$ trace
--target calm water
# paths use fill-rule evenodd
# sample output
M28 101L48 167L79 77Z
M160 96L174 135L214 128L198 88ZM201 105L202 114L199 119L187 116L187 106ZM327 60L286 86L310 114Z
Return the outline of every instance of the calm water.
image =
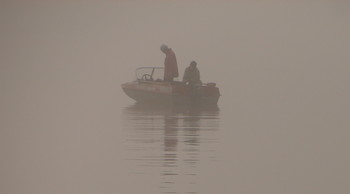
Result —
M128 165L128 172L136 182L154 179L150 186L159 191L155 193L199 193L199 190L205 182L205 177L201 171L204 165L209 165L213 167L219 165L219 159L217 153L220 140L218 137L220 132L220 110L216 107L212 108L170 107L155 107L136 104L127 107L123 109L123 131L125 152L127 152L126 162ZM148 192L146 188L144 192Z

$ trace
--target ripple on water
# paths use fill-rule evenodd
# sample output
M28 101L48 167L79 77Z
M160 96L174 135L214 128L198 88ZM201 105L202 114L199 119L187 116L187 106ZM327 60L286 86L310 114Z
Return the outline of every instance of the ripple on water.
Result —
M218 160L215 155L218 140L219 118L219 109L216 107L204 109L205 108L171 107L157 107L135 104L125 108L123 112L123 122L126 158L129 163L130 174L136 175L140 181L144 178L159 179L158 186L162 193L176 193L180 192L189 193L196 193L198 183L200 175L200 163L210 161L214 162Z

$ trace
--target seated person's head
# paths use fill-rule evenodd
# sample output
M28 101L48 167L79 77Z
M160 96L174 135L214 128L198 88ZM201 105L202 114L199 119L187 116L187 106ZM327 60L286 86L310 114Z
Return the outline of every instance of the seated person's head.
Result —
M190 67L193 69L196 68L197 64L195 61L193 61L190 63Z

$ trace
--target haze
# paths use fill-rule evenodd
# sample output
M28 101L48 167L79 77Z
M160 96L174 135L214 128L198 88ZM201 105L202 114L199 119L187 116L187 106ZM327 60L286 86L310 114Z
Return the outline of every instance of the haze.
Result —
M344 0L324 1L274 1L198 1L52 1L34 0L30 1L0 0L0 193L8 194L85 193L161 193L156 186L157 175L129 175L133 165L126 159L135 152L125 149L128 137L141 135L126 128L135 128L135 113L131 114L123 108L131 106L135 103L122 92L120 84L134 80L134 69L143 66L163 66L164 54L159 50L160 44L166 44L176 52L181 79L185 69L193 59L197 61L203 82L217 82L222 95L219 101L219 114L215 113L215 123L201 122L200 127L206 128L210 123L215 130L209 133L202 131L202 137L215 136L215 146L204 141L199 147L203 150L214 150L216 163L205 159L207 152L202 153L203 158L194 165L199 171L196 175L196 193L217 193L308 194L312 193L325 194L331 193L346 194L350 192L350 157L348 149L350 145L350 92L349 87L350 75L350 3ZM172 188L172 193L191 193L178 179ZM204 122L208 117L200 117Z

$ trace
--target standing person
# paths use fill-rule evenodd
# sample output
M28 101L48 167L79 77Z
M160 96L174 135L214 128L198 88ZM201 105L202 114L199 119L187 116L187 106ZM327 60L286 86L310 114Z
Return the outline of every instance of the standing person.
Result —
M197 67L197 63L194 61L193 60L190 64L190 66L185 69L185 72L183 78L183 83L189 83L190 86L195 87L201 86L202 83L200 79L200 73Z
M161 45L160 50L166 55L164 65L164 81L168 81L172 82L175 77L178 77L178 69L177 62L175 54L171 48L167 48L169 47L166 45Z

